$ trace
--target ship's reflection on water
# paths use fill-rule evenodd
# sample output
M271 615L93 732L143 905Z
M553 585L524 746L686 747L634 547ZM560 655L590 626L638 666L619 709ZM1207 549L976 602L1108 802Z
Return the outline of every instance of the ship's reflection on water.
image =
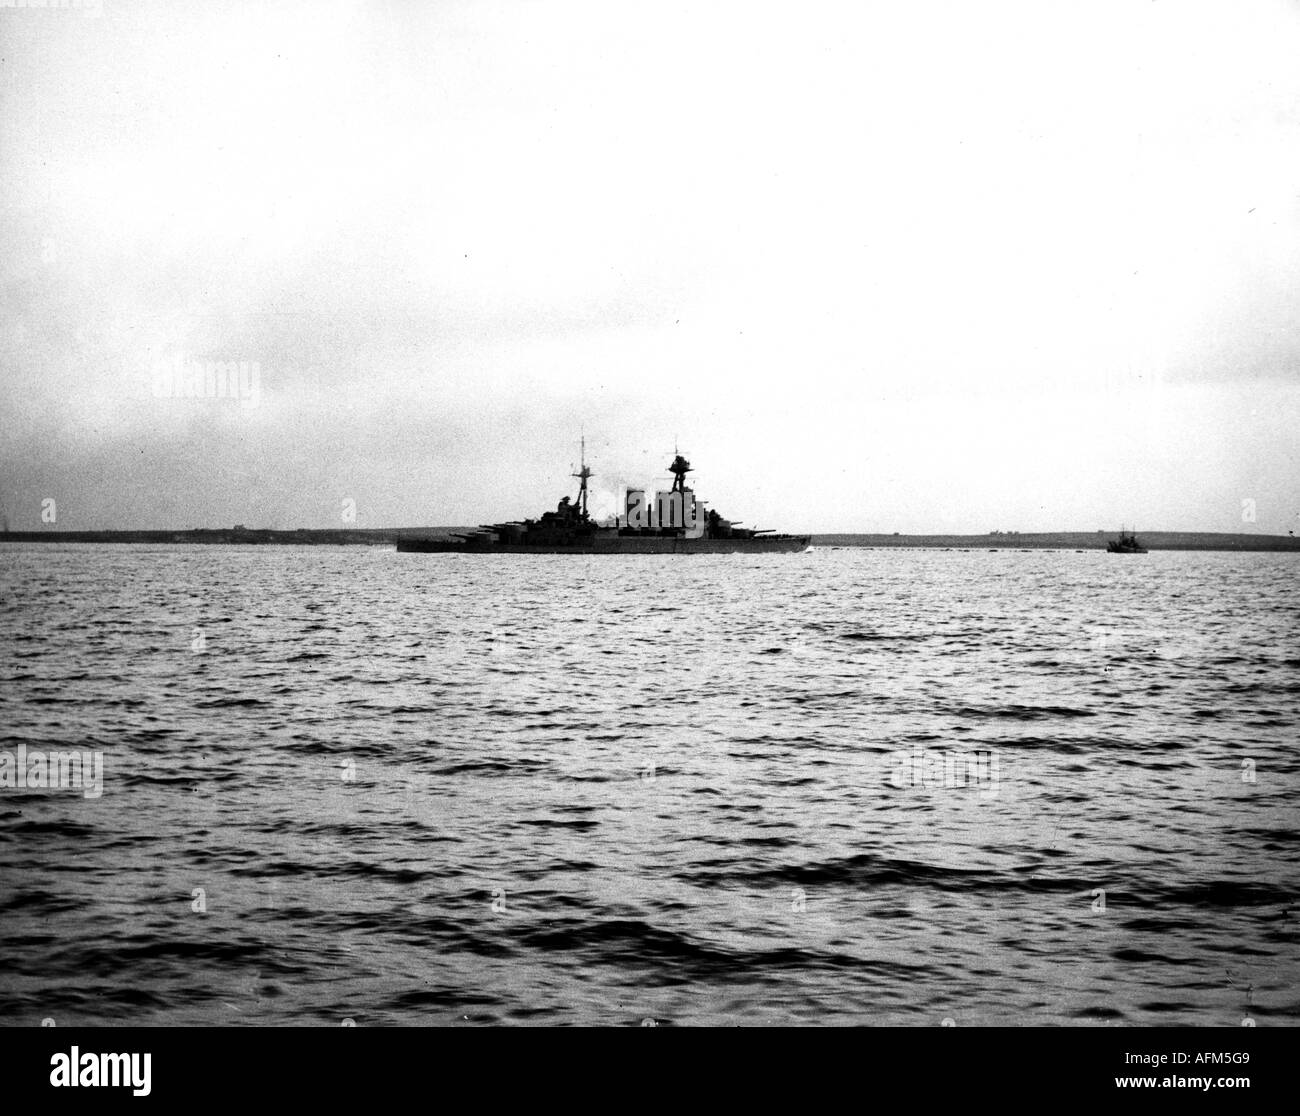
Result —
M1 786L0 1018L11 1023L561 1023L1187 1024L1296 1023L1300 939L1290 907L1300 879L1296 731L1296 558L1287 555L1159 554L1120 564L1102 554L841 551L753 558L416 556L356 548L14 547L1 566L4 749L102 749L103 795Z

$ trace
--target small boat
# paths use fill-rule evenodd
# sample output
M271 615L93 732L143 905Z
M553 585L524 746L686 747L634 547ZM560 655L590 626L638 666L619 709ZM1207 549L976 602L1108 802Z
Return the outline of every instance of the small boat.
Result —
M1119 540L1108 540L1107 545L1107 552L1119 554L1148 554L1147 548L1142 547L1134 532L1127 532L1121 527Z

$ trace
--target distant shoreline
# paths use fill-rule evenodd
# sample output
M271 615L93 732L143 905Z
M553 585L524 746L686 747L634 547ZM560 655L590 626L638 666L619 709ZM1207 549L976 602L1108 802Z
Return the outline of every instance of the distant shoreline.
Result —
M222 528L175 531L71 531L57 530L0 533L0 543L72 543L231 545L394 545L399 537L447 537L468 528L442 527L436 528L320 529L274 530ZM1018 550L1041 549L1074 550L1103 550L1115 532L1085 532L1007 533L976 535L880 534L812 534L813 547ZM1272 535L1199 532L1154 532L1140 532L1141 543L1150 550L1300 552L1300 538Z
M1104 550L1108 541L1118 537L1118 532L1092 532L1001 533L996 535L931 535L829 534L813 536L813 545L827 547L892 547L937 549L995 549L1018 550L1033 549ZM1196 532L1153 532L1139 532L1140 543L1149 550L1244 551L1300 551L1300 538L1272 535Z

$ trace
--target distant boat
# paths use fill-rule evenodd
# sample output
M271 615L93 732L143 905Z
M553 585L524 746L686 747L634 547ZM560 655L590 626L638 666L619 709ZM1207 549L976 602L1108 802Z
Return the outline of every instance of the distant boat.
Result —
M1127 554L1148 554L1147 548L1142 547L1134 532L1126 532L1121 528L1119 540L1108 540L1107 549L1108 553Z

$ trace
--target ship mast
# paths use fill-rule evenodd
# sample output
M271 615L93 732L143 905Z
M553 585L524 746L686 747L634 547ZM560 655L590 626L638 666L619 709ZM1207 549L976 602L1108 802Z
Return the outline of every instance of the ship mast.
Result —
M594 475L585 462L585 432L581 439L581 463L579 471L571 474L580 480L580 484L578 496L578 508L580 517L585 520L588 516L587 506L588 478Z
M677 492L683 492L685 476L688 472L693 471L689 462L678 452L669 468L674 475L672 491Z

